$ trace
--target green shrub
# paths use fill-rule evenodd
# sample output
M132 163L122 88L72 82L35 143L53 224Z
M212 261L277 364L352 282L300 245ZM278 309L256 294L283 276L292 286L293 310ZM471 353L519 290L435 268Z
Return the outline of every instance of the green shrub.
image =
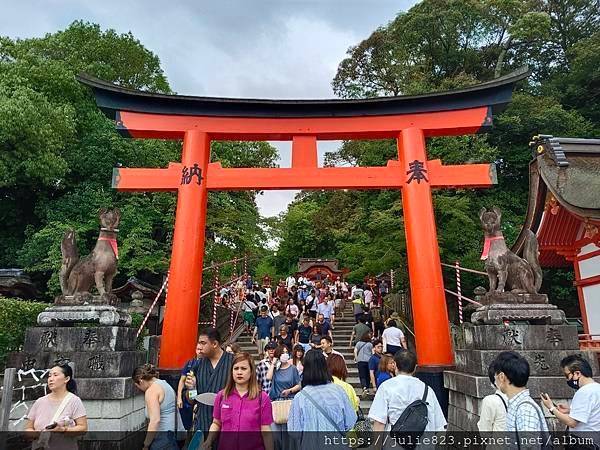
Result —
M0 296L0 365L3 365L8 353L19 350L23 344L26 328L36 325L38 314L50 305L46 303L26 301L12 298L5 298Z
M137 330L141 325L143 321L145 316L142 314L133 312L135 313L131 313L132 321L131 327ZM137 339L137 350L144 350L143 344L144 338L150 334L147 327L145 325Z

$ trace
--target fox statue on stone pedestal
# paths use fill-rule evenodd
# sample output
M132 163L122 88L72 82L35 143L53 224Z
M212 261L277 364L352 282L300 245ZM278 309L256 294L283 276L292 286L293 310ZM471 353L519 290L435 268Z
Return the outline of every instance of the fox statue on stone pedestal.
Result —
M523 253L524 258L520 258L507 247L500 229L501 219L501 212L497 207L493 207L492 212L482 208L479 215L482 227L485 233L485 242L481 259L485 261L485 267L489 280L489 293L496 292L501 293L508 290L516 294L537 294L542 284L542 271L538 259L538 244L537 239L533 232L529 231L525 242Z
M91 253L80 259L75 240L75 231L71 229L66 232L61 243L62 264L59 276L60 284L63 296L72 296L77 297L83 294L88 294L94 283L100 297L110 302L110 295L112 291L112 282L116 273L118 257L118 249L116 237L121 216L119 209L110 210L102 209L99 213L101 229L96 245Z

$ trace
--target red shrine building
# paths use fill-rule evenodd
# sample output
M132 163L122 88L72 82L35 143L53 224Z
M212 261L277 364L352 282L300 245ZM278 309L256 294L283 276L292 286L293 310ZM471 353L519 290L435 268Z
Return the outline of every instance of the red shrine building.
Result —
M539 244L539 261L543 268L573 268L585 335L580 341L582 347L600 347L600 175L600 139L555 138L551 136L542 135L534 137L530 145L535 155L529 169L529 194L527 214L523 228L513 248L517 253L522 249L525 239L525 230L531 230L536 234Z
M324 280L328 277L331 280L343 279L344 274L348 272L348 269L338 269L338 261L334 259L301 258L300 257L298 264L298 270L296 273L296 278L301 276L313 280L319 281Z

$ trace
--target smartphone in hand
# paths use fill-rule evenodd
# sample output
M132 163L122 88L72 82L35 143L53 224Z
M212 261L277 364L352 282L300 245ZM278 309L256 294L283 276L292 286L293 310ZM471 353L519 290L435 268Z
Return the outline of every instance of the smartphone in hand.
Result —
M46 430L50 430L56 428L58 425L58 423L54 422L50 424L45 427Z

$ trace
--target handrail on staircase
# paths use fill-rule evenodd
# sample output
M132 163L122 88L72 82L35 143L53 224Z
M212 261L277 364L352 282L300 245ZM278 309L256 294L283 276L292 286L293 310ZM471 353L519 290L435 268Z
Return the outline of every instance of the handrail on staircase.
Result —
M137 331L136 336L139 336L147 322L151 314L163 293L164 290L165 294L165 298L168 290L169 272L168 272L161 287L144 318ZM248 261L258 259L258 256L250 256L245 255L245 256L222 262L205 266L202 270L204 271L221 267L227 264L234 264L240 261ZM201 299L214 292L220 290L219 286L218 286L200 295L200 299ZM243 278L244 274L243 274L238 277L228 282L233 283ZM238 310L233 323L236 323L239 317L239 306ZM233 327L230 327L230 336L233 332ZM205 322L201 322L198 324L205 324ZM166 299L165 301L165 307L166 305Z
M404 326L406 330L410 332L411 335L416 338L415 333L410 328L402 319L398 318L397 320Z
M448 293L456 297L458 312L459 323L462 325L464 323L463 314L463 305L462 300L466 300L468 302L477 306L482 306L482 304L476 301L462 295L461 280L461 272L466 272L473 273L479 275L487 276L488 273L477 270L466 268L461 266L458 260L453 263L453 265L444 263L441 263L441 266L447 268L454 269L455 274L456 286L456 292L452 291L448 289L443 289Z

